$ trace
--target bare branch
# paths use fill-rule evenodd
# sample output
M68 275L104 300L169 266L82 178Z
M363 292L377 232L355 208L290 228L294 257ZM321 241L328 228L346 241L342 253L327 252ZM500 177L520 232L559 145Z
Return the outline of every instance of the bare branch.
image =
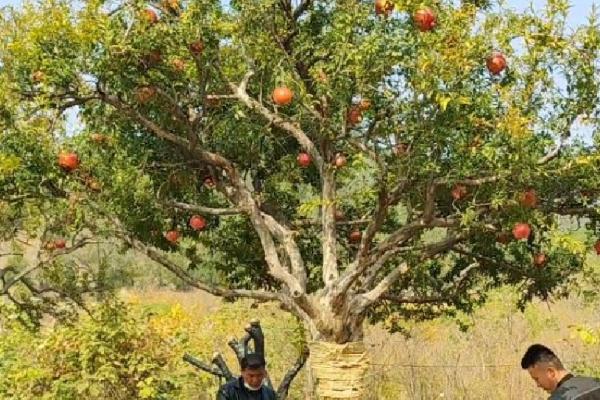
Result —
M265 341L264 334L262 328L258 319L253 319L244 329L246 334L243 340L246 353L248 353L248 344L251 339L254 343L254 352L260 354L264 357L266 357L265 348Z
M215 367L208 365L189 354L185 353L182 359L197 368L201 370L209 373L216 376L220 377L225 378L225 376L221 370L217 367Z
M174 201L169 201L164 203L168 206L187 211L195 212L203 214L223 216L232 215L237 215L243 212L240 208L216 208L206 207L199 205L185 203Z
M302 368L306 362L309 356L310 352L308 346L305 346L303 350L292 367L288 371L285 375L280 384L277 390L277 398L281 400L286 399L288 394L289 388L293 380Z
M242 359L244 356L244 347L243 343L241 343L234 337L233 337L228 341L228 345L234 352L238 361Z
M544 156L537 161L538 166L539 165L543 165L554 159L559 155L562 148L564 144L563 138L561 137L560 137L554 148Z
M422 297L418 296L403 296L386 294L380 297L380 301L389 301L398 304L432 304L447 303L450 299L446 297L440 296L426 296Z
M382 295L386 293L397 280L404 274L408 271L408 265L405 261L401 265L393 269L392 272L385 277L380 281L378 285L369 292L363 295L364 299L366 303L365 306L372 304L378 300Z
M226 380L230 380L234 378L233 374L227 365L223 357L219 352L213 354L212 362L223 374L226 379Z

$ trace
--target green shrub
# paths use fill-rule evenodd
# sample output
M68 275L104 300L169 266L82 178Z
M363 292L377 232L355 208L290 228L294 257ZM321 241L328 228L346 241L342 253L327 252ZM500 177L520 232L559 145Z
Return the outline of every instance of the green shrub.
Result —
M181 360L186 351L208 361L215 351L222 351L232 370L237 371L236 361L226 344L231 335L242 336L244 324L253 318L259 318L265 331L270 372L276 384L293 363L303 343L303 333L294 319L280 313L274 305L268 304L251 309L248 302L224 304L212 313L193 316L178 303L145 303L134 298L129 302L110 300L96 306L91 310L91 315L83 315L70 324L61 323L40 331L33 331L6 318L0 322L0 399L22 400L57 399L63 400L150 399L155 400L212 399L220 382L211 375L197 371ZM300 389L296 388L290 399L300 399ZM5 317L12 315L5 310Z

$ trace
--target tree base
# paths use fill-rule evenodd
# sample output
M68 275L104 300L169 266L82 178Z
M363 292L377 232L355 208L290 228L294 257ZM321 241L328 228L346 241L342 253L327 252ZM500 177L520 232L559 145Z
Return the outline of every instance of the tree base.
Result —
M357 399L364 398L366 379L369 368L369 361L363 342L353 342L342 344L323 342L311 342L310 346L310 367L316 387L316 392L318 400Z

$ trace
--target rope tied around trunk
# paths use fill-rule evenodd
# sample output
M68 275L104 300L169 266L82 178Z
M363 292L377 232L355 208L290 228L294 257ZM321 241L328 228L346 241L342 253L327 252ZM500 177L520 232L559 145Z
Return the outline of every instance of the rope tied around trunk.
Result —
M318 395L320 400L349 399L361 399L365 392L366 376L369 369L369 359L363 342L353 342L342 344L323 342L310 342L310 364Z

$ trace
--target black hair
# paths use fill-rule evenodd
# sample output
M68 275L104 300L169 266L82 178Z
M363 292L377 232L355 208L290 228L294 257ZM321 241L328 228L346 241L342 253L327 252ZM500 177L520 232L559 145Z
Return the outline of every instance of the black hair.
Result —
M251 353L245 355L240 361L241 370L250 369L254 370L266 367L266 362L263 356L259 354L255 353Z
M540 344L534 344L529 347L523 357L521 361L521 368L526 369L532 367L539 363L548 363L560 370L564 369L562 362L560 360L552 350L545 346Z

